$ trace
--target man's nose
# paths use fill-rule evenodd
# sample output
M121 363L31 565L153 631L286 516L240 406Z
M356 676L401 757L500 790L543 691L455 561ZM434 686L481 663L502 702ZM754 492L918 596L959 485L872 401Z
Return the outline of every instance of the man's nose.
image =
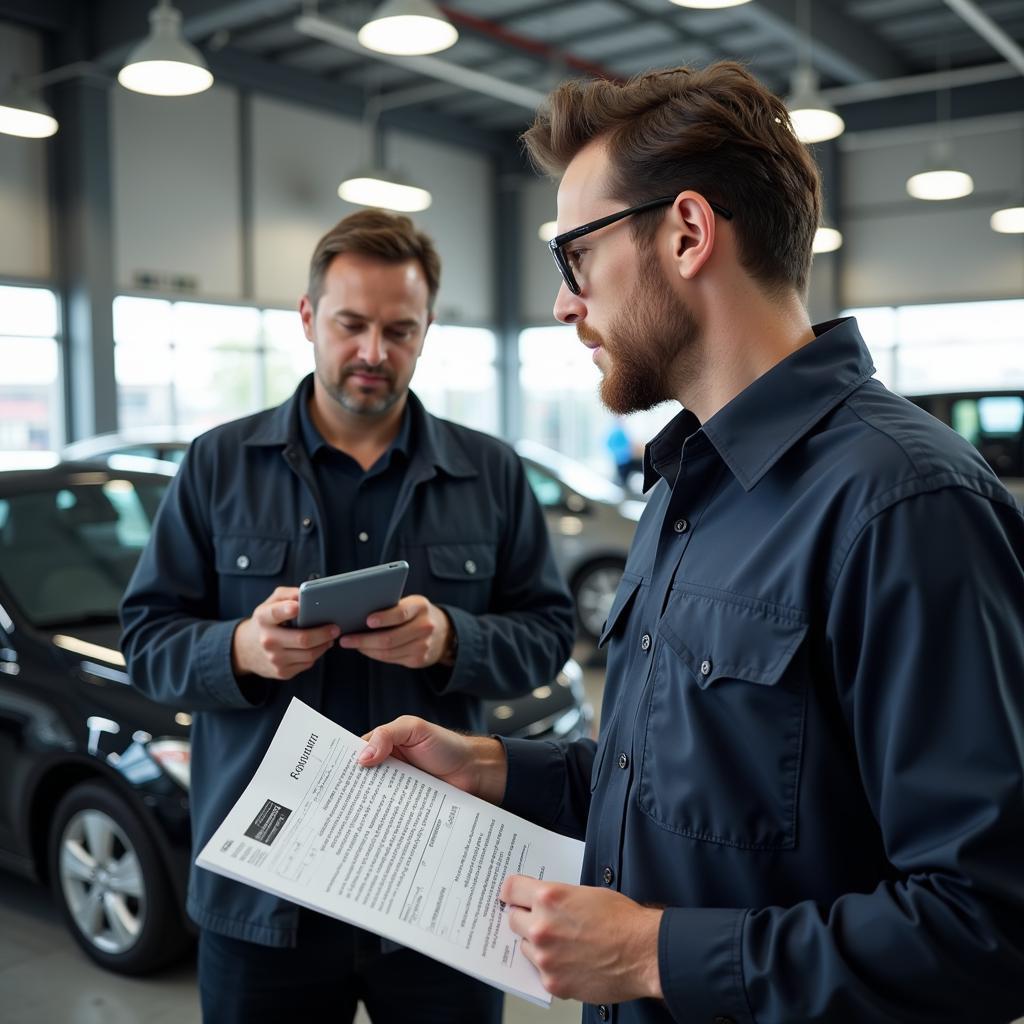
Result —
M360 358L369 365L376 366L384 362L386 355L386 349L383 334L379 328L371 327L366 332L360 346L359 353Z
M574 324L584 319L586 315L586 307L580 296L574 294L563 281L556 296L553 313L557 320L566 324Z

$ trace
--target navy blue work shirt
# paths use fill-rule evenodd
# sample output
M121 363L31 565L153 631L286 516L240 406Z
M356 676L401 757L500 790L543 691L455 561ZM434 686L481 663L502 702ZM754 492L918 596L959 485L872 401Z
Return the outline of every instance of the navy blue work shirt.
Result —
M533 745L505 740L510 767L505 806L568 834L587 838L583 884L614 888L642 903L665 906L657 949L664 999L585 1007L586 1021L653 1022L999 1022L1024 1014L1024 520L1013 500L966 440L880 384L853 319L818 325L816 339L777 364L702 425L684 410L647 446L646 478L654 486L603 634L610 651L599 743Z

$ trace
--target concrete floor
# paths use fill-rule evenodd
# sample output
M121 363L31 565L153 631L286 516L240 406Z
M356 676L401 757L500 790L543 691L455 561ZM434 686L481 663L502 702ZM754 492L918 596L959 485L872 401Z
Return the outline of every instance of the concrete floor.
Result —
M195 965L191 961L147 979L125 978L100 969L85 957L63 927L48 890L0 870L0 1024L200 1024ZM505 1024L576 1024L580 1018L580 1003L554 1000L549 1011L511 996L506 999ZM604 674L600 667L586 667L584 673L588 699L599 709ZM356 1024L368 1024L369 1018L361 1010ZM577 652L576 657L585 665L588 652Z

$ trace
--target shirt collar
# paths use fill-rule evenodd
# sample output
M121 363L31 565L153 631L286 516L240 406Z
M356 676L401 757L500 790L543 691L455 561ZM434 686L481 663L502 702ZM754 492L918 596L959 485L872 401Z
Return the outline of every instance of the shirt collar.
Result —
M653 485L659 476L674 479L684 442L700 430L745 490L750 491L792 445L874 373L875 368L853 317L834 320L814 326L815 338L768 370L702 425L690 411L683 410L646 446L644 490Z

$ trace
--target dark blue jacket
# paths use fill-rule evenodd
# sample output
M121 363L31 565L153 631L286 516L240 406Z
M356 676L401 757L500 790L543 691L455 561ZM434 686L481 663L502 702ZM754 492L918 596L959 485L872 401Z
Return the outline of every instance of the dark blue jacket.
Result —
M345 686L345 679L325 678L324 659L287 683L248 677L240 687L231 669L231 642L236 625L276 588L325 574L324 532L331 529L330 510L322 508L297 421L301 387L283 406L221 426L196 439L171 485L123 602L124 650L134 686L151 698L193 712L191 799L194 852L206 842L256 771L292 695L321 710L324 687ZM553 679L570 653L573 635L572 604L553 562L544 520L516 453L496 438L432 417L410 393L413 450L383 544L382 560L406 559L411 567L405 593L424 595L448 612L460 643L454 667L415 671L364 659L370 726L408 712L460 730L481 731L485 726L479 698L517 696ZM294 945L297 906L201 869L192 868L187 907L202 928L266 945Z
M599 743L525 745L511 740L507 807L587 841L583 882L618 889L638 901L665 906L658 957L665 1002L639 1001L585 1011L587 1021L776 1024L784 1022L1003 1023L1024 1013L1024 523L1021 512L972 447L935 419L873 380L871 360L852 319L816 327L818 338L771 369L703 425L684 411L647 447L647 479L658 481L642 519L603 635L610 648Z

